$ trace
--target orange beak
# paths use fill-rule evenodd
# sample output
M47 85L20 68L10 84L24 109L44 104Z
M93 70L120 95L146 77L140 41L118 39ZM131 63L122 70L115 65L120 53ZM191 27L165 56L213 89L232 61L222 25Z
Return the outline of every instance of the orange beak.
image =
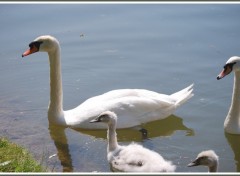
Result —
M221 79L230 73L231 73L232 69L231 70L230 66L228 66L224 68L221 73L217 76L217 80L220 80Z
M29 49L22 54L22 57L24 57L33 53L37 52L38 50L38 49L34 44L31 48L30 46L30 49Z

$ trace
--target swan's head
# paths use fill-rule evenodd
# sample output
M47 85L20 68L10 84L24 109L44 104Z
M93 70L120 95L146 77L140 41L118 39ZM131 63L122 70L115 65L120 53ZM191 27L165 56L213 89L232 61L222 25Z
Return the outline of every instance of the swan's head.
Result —
M224 66L224 69L222 71L217 77L218 80L224 77L229 74L233 71L240 71L240 57L238 56L234 56L230 58L229 59Z
M114 123L117 121L117 116L114 112L108 111L104 111L106 112L101 113L98 117L90 121L90 123L101 122L109 124Z
M218 157L214 151L212 150L206 150L208 151L204 151L198 154L197 158L186 166L190 167L197 166L201 165L211 167L216 167L218 163Z
M43 35L45 36L41 36L37 38L29 44L29 46L30 48L22 54L22 57L24 57L28 55L32 54L36 52L49 52L54 51L59 47L59 43L57 39L49 35Z

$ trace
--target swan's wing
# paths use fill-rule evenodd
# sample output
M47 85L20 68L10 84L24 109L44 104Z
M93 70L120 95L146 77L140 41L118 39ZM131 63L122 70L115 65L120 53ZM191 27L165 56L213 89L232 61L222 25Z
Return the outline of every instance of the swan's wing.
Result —
M73 122L81 121L81 125L85 128L92 128L89 126L93 126L93 124L90 124L89 121L96 117L101 113L108 110L114 112L118 115L118 119L117 128L126 128L135 126L154 120L158 119L163 118L171 114L174 109L174 104L164 101L157 99L151 99L143 97L122 97L124 98L119 98L111 100L106 101L102 101L96 98L95 101L91 101L85 102L84 106L81 106L72 110L71 109L72 115L68 120L72 119L72 123ZM105 124L101 124L103 128L107 128Z
M114 112L118 115L118 119L117 128L126 128L135 126L151 121L167 117L169 115L172 113L175 107L175 100L169 96L145 90L135 90L123 89L109 92L105 94L98 96L89 99L76 108L66 112L68 117L69 118L65 118L68 124L75 125L73 124L80 125L79 128L106 128L106 124L90 124L89 121L96 117L101 113L108 110Z
M116 89L118 90L113 90L105 93L101 95L95 96L91 98L88 99L79 106L83 106L87 105L88 107L88 103L91 103L97 101L108 101L121 98L128 97L139 97L153 99L158 99L162 101L166 101L166 103L171 103L168 101L173 101L175 100L168 95L162 94L155 92L143 89Z
M123 97L125 98L120 98L115 100L114 103L110 102L106 105L106 109L108 109L115 112L118 116L118 120L117 127L121 129L121 126L134 126L151 121L163 118L171 114L174 108L174 104L170 102L166 102L164 98L164 100L142 97Z

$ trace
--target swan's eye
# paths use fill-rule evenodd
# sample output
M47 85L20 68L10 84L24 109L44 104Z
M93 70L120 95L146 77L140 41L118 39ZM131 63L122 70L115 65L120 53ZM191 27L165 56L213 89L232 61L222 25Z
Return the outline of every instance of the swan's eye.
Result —
M204 160L208 158L205 156L201 156L203 157L199 157L198 160L201 161L199 160Z
M108 117L108 115L102 115L100 119L102 121L106 120Z
M28 45L30 46L28 47L33 48L34 44L33 42Z
M40 46L43 42L41 41L34 41L36 42L31 42L29 45L30 48L36 47L38 50Z

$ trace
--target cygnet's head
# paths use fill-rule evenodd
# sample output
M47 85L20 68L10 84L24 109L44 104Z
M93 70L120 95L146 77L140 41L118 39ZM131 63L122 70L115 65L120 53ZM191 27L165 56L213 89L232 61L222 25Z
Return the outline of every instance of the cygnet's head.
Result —
M32 42L29 45L30 48L22 54L22 57L24 57L31 54L41 51L42 52L48 52L55 51L58 47L59 49L59 43L57 39L52 36L48 35L43 35L45 36L41 36L37 38Z
M117 121L117 116L114 112L110 111L106 111L102 113L98 116L98 117L90 121L90 123L101 122L109 124Z
M212 150L206 150L208 151L204 151L198 154L197 158L193 161L187 165L188 167L197 166L201 165L210 167L217 167L218 163L218 157L214 151Z
M218 80L221 79L232 72L233 71L240 71L240 57L238 56L234 56L230 58L229 58L225 65L224 64L224 68L221 72L217 77Z

